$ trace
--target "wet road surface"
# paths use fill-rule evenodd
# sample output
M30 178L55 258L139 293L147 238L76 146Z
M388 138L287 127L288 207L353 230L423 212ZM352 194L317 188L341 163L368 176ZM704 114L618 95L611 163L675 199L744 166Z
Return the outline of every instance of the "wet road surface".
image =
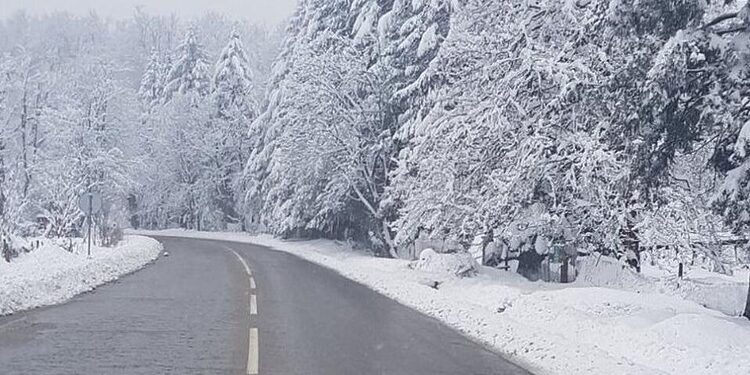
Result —
M253 245L214 241L160 237L170 255L141 271L61 305L0 318L0 374L236 374L297 375L460 375L528 374L526 372L434 320L378 294L331 271L288 254Z

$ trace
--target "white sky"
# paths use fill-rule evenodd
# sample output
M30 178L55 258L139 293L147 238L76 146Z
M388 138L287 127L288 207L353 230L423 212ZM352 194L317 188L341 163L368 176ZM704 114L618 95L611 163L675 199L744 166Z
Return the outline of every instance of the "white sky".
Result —
M85 14L92 10L105 17L121 18L131 16L136 5L143 5L148 13L167 14L174 13L185 18L190 18L210 10L228 14L233 18L240 19L244 18L257 23L275 24L281 22L293 12L297 0L0 0L0 18L5 18L22 9L34 14L56 11L66 11L76 14Z

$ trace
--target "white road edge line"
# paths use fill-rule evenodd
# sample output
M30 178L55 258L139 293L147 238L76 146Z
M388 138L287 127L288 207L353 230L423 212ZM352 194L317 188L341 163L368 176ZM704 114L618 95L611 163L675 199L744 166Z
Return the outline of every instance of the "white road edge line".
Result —
M252 289L256 289L256 285L255 280L253 277L250 277L250 288Z
M247 375L257 375L259 370L258 339L258 328L251 328L249 331L249 346L247 368Z

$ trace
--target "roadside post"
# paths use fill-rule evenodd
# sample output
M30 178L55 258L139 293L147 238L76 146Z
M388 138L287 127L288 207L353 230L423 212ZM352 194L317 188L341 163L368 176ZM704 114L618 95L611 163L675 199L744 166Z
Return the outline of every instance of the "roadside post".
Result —
M87 230L87 255L91 257L91 244L92 240L91 236L93 220L93 215L98 213L102 207L102 201L101 194L96 192L88 191L81 194L78 201L79 209L85 214L88 227Z

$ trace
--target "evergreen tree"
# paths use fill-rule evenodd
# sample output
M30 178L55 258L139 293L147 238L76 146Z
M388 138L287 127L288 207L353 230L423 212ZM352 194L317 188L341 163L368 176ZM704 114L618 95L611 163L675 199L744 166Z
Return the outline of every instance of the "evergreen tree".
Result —
M281 197L286 207L295 207L296 200L288 195L277 193L282 190L274 183L291 178L280 169L274 170L273 158L277 156L276 148L302 129L291 125L290 116L298 116L300 98L294 90L315 91L314 84L321 93L331 91L331 87L320 80L307 78L307 84L300 88L300 72L309 72L311 62L318 63L323 60L338 64L343 59L356 55L357 63L365 68L358 73L367 79L369 85L351 98L352 103L338 103L342 107L353 105L362 106L376 104L368 110L378 121L374 137L358 147L377 149L378 158L384 162L376 164L365 179L371 184L359 200L369 205L366 219L352 217L343 204L326 211L326 218L305 219L303 210L289 216L297 219L268 225L287 231L309 228L311 220L317 223L311 227L339 235L344 232L340 228L332 229L329 223L346 222L353 224L348 233L377 233L375 240L393 252L390 234L386 224L393 213L392 204L384 201L392 162L398 153L398 144L391 141L402 124L411 116L428 89L422 76L448 32L452 3L448 1L401 1L358 0L351 3L340 1L305 0L301 2L287 32L287 38L276 67L268 102L254 126L259 144L250 160L247 179L251 180L250 196L256 206L280 213L275 207ZM332 65L330 81L337 82L339 73ZM336 51L337 45L346 45L347 51ZM356 190L358 183L350 183L349 187ZM317 75L325 77L328 72L320 71Z
M391 10L380 19L380 39L385 41L383 64L387 66L393 76L390 81L394 83L394 92L391 104L398 120L399 129L405 124L418 116L428 92L435 86L435 69L430 69L430 64L437 56L444 40L448 35L451 25L451 19L456 5L466 1L440 0L424 1L394 0ZM408 139L408 127L399 133L403 137Z
M223 214L223 223L228 224L236 224L240 219L236 203L241 191L239 178L244 162L247 158L247 126L254 118L255 106L252 102L252 77L249 60L246 54L238 32L233 32L227 46L223 49L216 65L213 80L213 102L215 113L214 126L220 135L215 146L216 154L210 159L219 161L218 165L214 166L216 175L214 179L218 195L215 200L217 205Z
M309 55L308 50L320 36L324 32L342 35L347 35L345 20L348 14L348 4L341 0L332 1L326 0L301 0L286 29L286 35L282 43L280 54L274 65L268 91L258 117L251 125L252 152L246 166L243 178L247 187L245 209L259 216L263 211L264 203L271 185L268 181L272 161L272 156L287 122L283 121L291 101L290 97L293 93L287 87L294 80L293 71L303 58Z
M164 76L163 78L164 70L163 64L161 63L158 51L153 50L148 63L144 72L138 93L139 98L144 105L151 107L161 101L163 90Z
M172 69L173 65L173 58L171 52L166 52L163 56L161 61L159 73L159 84L161 88L161 98L163 102L165 99L165 93L166 87L169 82L169 75Z
M225 119L250 119L253 114L253 106L251 102L252 76L249 60L244 50L239 34L235 31L231 36L229 43L223 50L216 65L213 78L214 98L218 117Z
M166 101L171 100L176 93L201 98L205 98L210 92L210 79L208 71L207 56L202 46L199 42L195 30L191 27L187 33L184 42L177 48L176 55L176 59L167 76L164 97Z

